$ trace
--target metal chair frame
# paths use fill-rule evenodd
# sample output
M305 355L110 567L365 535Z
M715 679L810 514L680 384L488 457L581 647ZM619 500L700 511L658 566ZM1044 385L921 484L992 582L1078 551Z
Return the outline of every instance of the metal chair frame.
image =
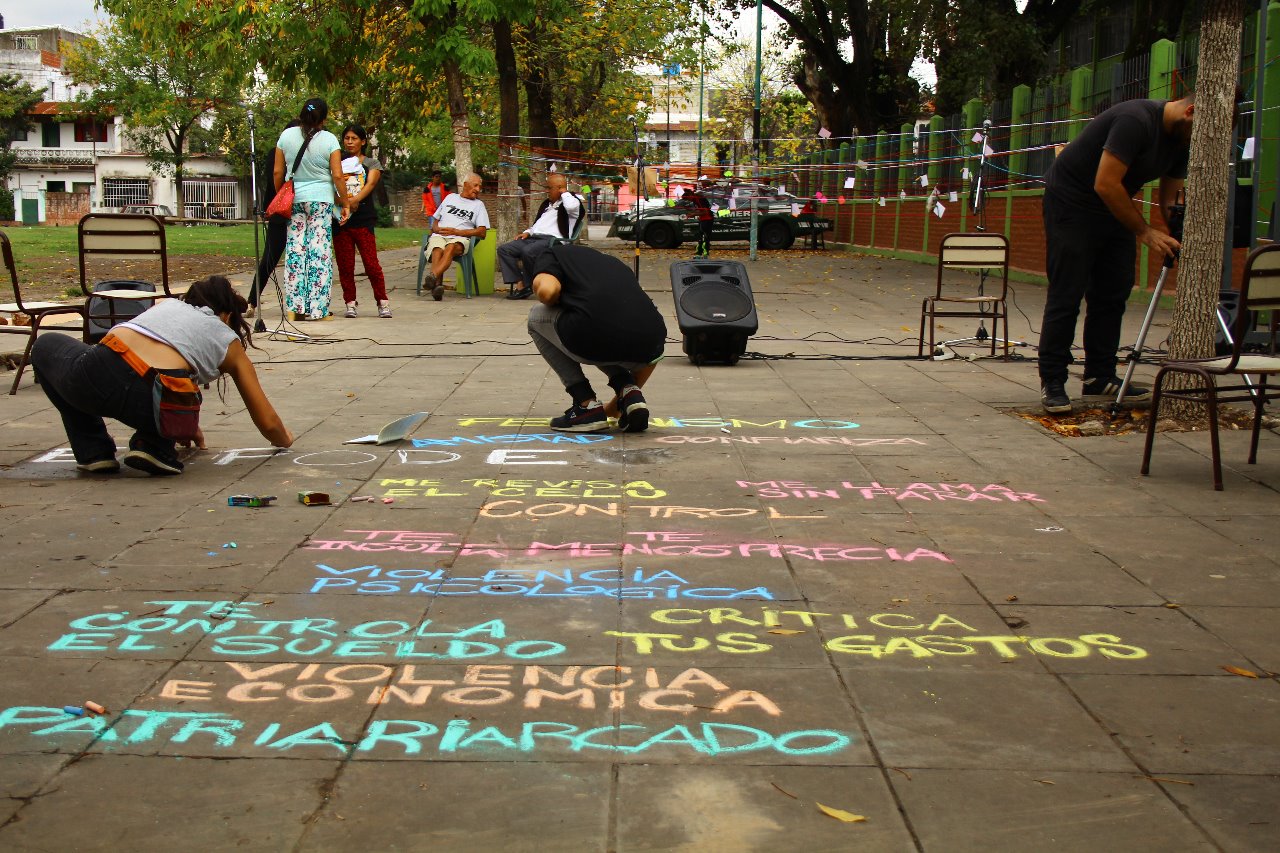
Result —
M1003 342L1004 358L1009 358L1007 299L1009 272L1009 242L1002 234L984 232L958 232L945 235L939 244L935 294L922 300L918 356L924 358L925 324L928 317L929 358L933 356L935 349L935 317L971 317L992 322L991 355L996 355L997 342ZM959 285L943 281L946 270L966 270L979 272L978 293L971 296L957 296L944 293L944 288L954 288ZM988 271L998 270L1000 281L999 295L988 295L983 292ZM964 308L940 309L939 304L956 304ZM1004 338L999 333L1001 319L1005 326Z
M1142 476L1148 476L1160 403L1167 398L1195 401L1207 406L1214 488L1220 492L1223 487L1218 421L1219 407L1222 403L1249 402L1254 410L1248 465L1256 464L1263 412L1269 397L1266 378L1280 373L1280 358L1276 354L1277 319L1280 312L1280 244L1272 244L1253 250L1246 261L1240 293L1239 309L1231 330L1232 348L1230 355L1201 359L1166 362L1156 374L1141 469ZM1270 353L1263 355L1244 352L1253 311L1270 311ZM1199 378L1200 385L1186 388L1167 389L1164 382L1173 374ZM1250 385L1248 375L1256 375L1259 381ZM1233 383L1230 376L1240 381Z

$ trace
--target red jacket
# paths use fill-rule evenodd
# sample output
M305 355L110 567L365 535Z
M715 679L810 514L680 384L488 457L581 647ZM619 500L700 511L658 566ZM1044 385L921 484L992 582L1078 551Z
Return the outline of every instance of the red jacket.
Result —
M424 187L423 198L423 210L425 215L429 217L434 216L436 208L436 203L433 195L431 191L435 183L429 183ZM448 195L449 191L446 184L442 181L437 184L441 189L441 199Z

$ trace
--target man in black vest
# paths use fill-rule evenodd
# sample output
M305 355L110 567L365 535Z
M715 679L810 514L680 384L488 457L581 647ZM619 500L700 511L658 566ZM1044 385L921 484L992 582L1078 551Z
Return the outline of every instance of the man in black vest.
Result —
M1134 281L1136 242L1147 246L1158 263L1179 250L1179 241L1152 226L1132 199L1148 181L1159 180L1157 200L1167 219L1186 176L1195 98L1188 95L1174 101L1132 100L1115 105L1093 118L1081 133L1064 148L1047 173L1043 207L1049 285L1045 305L1038 356L1043 408L1050 414L1071 413L1073 404L1065 388L1081 303L1087 304L1083 335L1085 354L1083 396L1098 401L1116 397L1121 383L1116 374L1122 319ZM1129 385L1127 399L1140 400L1149 396L1150 389Z
M507 299L524 299L533 294L533 268L535 260L555 239L569 239L583 211L580 197L566 191L566 181L563 175L552 173L547 178L548 197L541 206L532 226L518 235L516 239L500 245L496 251L504 280L510 291ZM518 290L515 286L518 282L522 285Z
M586 247L563 244L550 246L531 264L538 301L529 311L528 328L532 340L571 398L571 405L564 415L550 420L552 430L591 433L609 430L608 415L617 416L619 428L626 432L644 432L649 424L649 411L641 389L663 356L666 336L665 322L653 302L641 288L630 268L619 259ZM581 366L596 365L606 376L615 396L609 401L598 399Z

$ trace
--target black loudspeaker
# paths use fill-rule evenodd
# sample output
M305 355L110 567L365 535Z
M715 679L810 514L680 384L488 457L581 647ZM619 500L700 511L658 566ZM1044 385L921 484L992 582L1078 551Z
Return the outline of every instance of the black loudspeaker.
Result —
M734 365L746 349L747 339L758 331L758 318L750 285L745 267L740 262L696 260L672 263L671 277L678 324L683 336L683 349L693 364L716 362Z
M127 300L123 299L111 300L100 297L94 297L89 300L88 337L89 342L96 343L104 337L113 325L126 321L155 305L154 300ZM155 292L155 286L151 283L132 280L108 280L95 283L92 291L117 290L132 290L150 292Z

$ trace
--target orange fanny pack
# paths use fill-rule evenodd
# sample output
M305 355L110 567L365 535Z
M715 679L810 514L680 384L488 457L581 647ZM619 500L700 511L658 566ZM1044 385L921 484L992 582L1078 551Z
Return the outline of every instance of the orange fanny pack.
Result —
M109 333L100 342L116 353L141 377L152 384L153 394L153 406L157 430L162 436L177 441L191 441L196 439L199 433L199 415L203 397L197 383L188 375L178 375L162 372L148 365L120 339Z

